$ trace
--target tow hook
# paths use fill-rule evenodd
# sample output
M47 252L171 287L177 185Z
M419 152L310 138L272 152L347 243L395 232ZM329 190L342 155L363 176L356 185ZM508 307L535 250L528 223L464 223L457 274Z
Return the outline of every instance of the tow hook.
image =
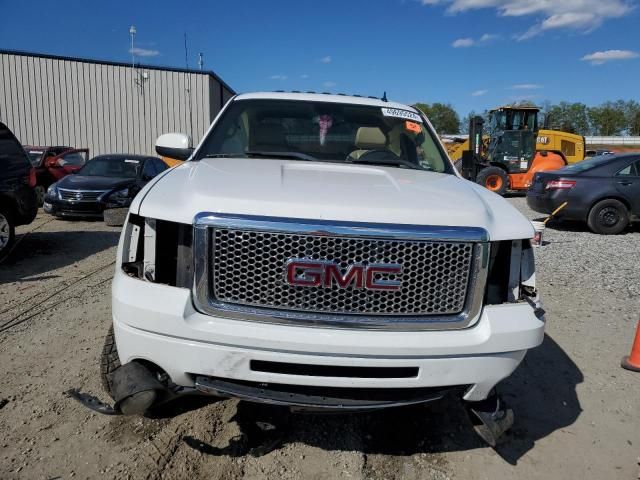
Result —
M131 415L142 414L150 408L167 402L179 397L192 394L200 394L197 390L175 385L165 386L160 382L155 374L142 364L137 362L129 362L116 369L112 375L112 392L115 402L113 406L108 405L92 395L73 389L64 392L70 397L76 400L84 406L96 412L107 415Z
M467 402L465 405L466 409L475 431L486 443L492 447L496 447L499 439L506 431L510 429L514 422L514 415L513 410L509 408L499 395L494 390L487 399L479 402Z

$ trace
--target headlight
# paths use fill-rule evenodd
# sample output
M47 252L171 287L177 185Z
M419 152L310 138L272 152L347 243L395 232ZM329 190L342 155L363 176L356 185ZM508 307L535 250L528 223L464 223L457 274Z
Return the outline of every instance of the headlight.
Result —
M121 206L126 206L131 201L129 188L127 187L113 192L107 195L105 195L104 199L99 199L105 201L108 205Z
M57 183L52 183L48 188L46 194L52 197L57 197L58 195Z

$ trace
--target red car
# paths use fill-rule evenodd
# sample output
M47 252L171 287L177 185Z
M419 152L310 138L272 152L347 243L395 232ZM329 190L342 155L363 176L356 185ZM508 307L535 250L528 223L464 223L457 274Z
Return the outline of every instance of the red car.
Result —
M78 170L86 163L89 153L89 149L77 149L67 146L29 146L23 146L28 153L31 163L35 170L36 180L36 187L35 187L39 205L42 205L48 187L53 183Z

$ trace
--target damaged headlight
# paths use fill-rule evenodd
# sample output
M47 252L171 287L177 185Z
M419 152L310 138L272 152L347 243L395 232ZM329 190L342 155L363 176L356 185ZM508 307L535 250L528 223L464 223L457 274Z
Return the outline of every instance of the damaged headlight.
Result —
M186 288L191 288L193 281L192 235L192 225L148 218L143 217L130 213L128 221L123 230L123 247L121 261L121 267L123 271L132 277L151 282Z
M105 195L101 198L99 200L107 204L107 206L116 207L124 207L130 205L132 199L131 194L129 187L127 187L122 189L114 191Z
M491 252L485 299L485 304L493 304L512 303L537 298L537 294L535 282L535 261L533 251L529 240L498 241L491 244Z

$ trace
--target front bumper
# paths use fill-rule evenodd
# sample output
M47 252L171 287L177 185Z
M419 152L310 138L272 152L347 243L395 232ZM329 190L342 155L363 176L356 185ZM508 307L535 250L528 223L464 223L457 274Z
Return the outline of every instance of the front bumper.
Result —
M97 201L66 201L51 197L48 194L45 198L43 206L44 211L53 215L64 217L102 217L104 209L104 205Z
M537 318L530 304L509 304L485 307L472 327L461 330L437 331L376 331L302 327L270 324L220 318L199 313L193 306L190 290L150 283L127 276L117 267L113 283L113 321L120 360L124 363L138 359L148 360L166 371L176 385L194 386L196 377L201 376L260 384L305 385L312 387L380 389L413 389L470 385L464 396L466 400L476 401L485 399L498 382L511 374L522 360L527 350L541 344L544 333L544 319ZM358 374L334 376L324 374L316 368L304 371L305 366L340 367L368 367L372 369L387 367L412 369L416 374L394 378ZM267 371L255 368L256 362L270 362L291 365L297 372Z

